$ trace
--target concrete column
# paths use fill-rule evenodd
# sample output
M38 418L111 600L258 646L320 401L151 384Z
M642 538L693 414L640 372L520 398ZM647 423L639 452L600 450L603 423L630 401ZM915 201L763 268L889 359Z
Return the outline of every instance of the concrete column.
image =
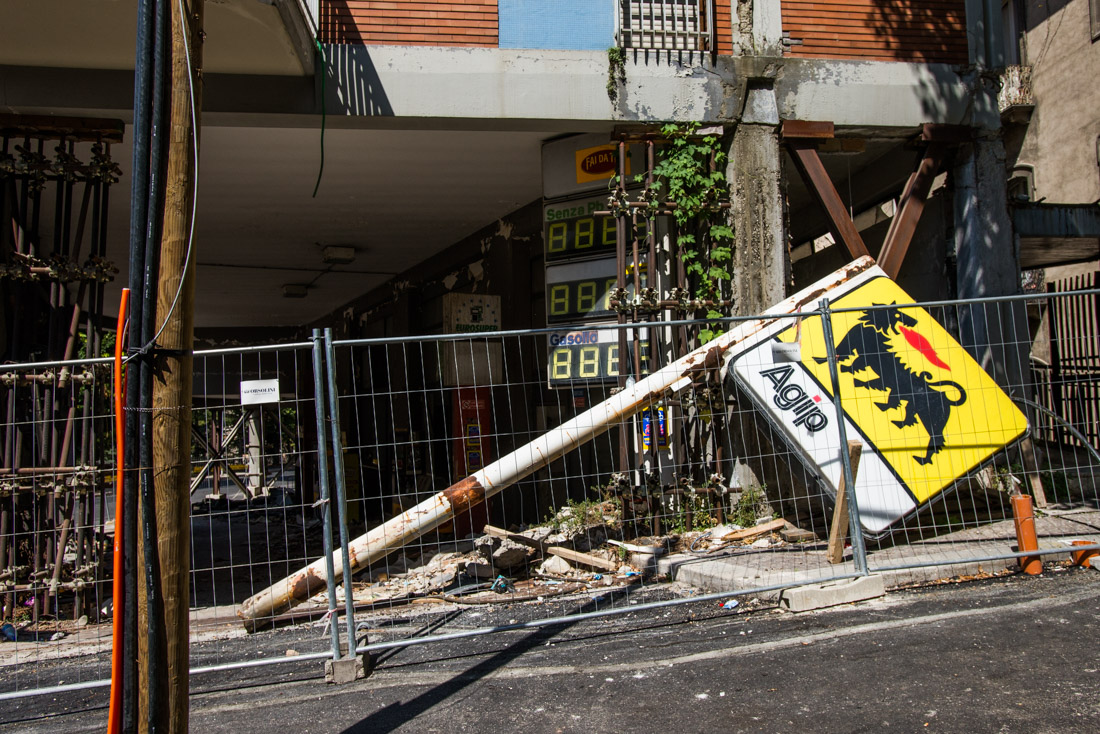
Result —
M779 119L774 92L768 80L750 81L744 110L730 142L726 174L731 196L730 223L734 231L734 248L732 261L734 315L754 315L783 300L790 280L790 263L784 221L781 182L781 153L778 137ZM764 422L758 421L752 411L736 410L731 417L727 438L733 453L721 472L740 490L764 486L773 508L793 520L798 519L800 506L798 499L804 497L811 482L799 466L790 466L781 458L785 452L772 444Z
M957 298L964 299L1014 295L1020 292L1019 258L1007 201L1004 146L998 135L988 134L958 149L952 178L954 185L954 226L957 263ZM1012 393L1021 385L1026 367L1026 346L1029 340L1022 304L977 304L972 308L962 307L959 313L960 340L985 370Z
M736 56L747 55L782 56L782 35L781 0L732 0L731 5L731 14L733 51Z
M781 155L778 139L778 117L773 89L749 86L742 122L736 128L728 151L727 176L731 191L732 206L729 219L734 230L733 275L733 293L736 300L735 313L739 315L757 314L783 299L790 279L788 250L784 225L781 187Z

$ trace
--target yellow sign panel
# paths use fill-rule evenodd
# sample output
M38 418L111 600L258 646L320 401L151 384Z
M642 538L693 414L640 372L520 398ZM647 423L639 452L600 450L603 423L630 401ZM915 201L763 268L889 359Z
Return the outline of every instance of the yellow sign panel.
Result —
M831 320L837 358L841 404L845 413L916 500L921 505L1026 433L1026 418L999 386L932 316L918 306L901 306L834 313ZM832 388L821 318L805 318L800 325L801 363L831 398ZM877 277L831 302L833 309L860 309L875 306L911 303L912 299L889 278ZM793 326L777 336L782 342L793 342L798 332Z
M575 151L576 173L576 180L577 184L603 180L608 180L618 173L618 146L614 144L609 144ZM628 154L626 162L626 174L630 176L630 160Z

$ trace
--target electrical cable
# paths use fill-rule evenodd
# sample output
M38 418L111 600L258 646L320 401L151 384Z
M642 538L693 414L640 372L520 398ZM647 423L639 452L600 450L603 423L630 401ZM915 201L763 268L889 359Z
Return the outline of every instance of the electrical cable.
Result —
M152 406L154 386L153 363L147 356L138 362L140 404L138 440L140 444L137 468L141 509L140 518L145 580L146 629L142 630L147 636L145 705L146 724L150 732L156 731L164 682L161 670L164 661L163 602L161 597L153 450ZM165 182L167 176L169 129L168 111L171 86L171 64L172 8L167 0L156 3L153 51L153 68L149 160L149 193L146 212L143 305L140 315L141 344L156 341L150 338L156 323L156 305L163 218Z
M140 314L143 307L144 233L148 197L151 76L150 71L154 23L153 0L140 0L137 8L134 95L134 107L129 258L130 308L133 315ZM115 521L124 527L123 557L124 575L124 599L129 600L124 609L114 612L123 615L124 645L127 653L122 659L122 731L136 731L138 711L137 697L139 688L136 657L137 613L137 475L132 470L125 475L122 490L124 495L123 516ZM125 436L131 439L125 442L124 465L137 467L140 398L139 379L128 379L126 389ZM132 316L128 319L129 345L140 344L140 319Z
M193 155L191 210L189 220L188 242L182 271L184 275L180 279L177 289L165 318L153 337L126 358L127 362L141 355L147 354L165 329L176 309L187 277L187 272L194 249L194 232L197 208L197 195L199 164L199 155L197 114L190 48L187 32L183 32L182 36L185 58L189 72L187 76L192 127L191 131ZM176 0L181 19L186 19L182 0Z
M125 531L123 520L124 513L125 441L125 413L123 408L125 385L122 366L122 357L130 289L122 288L116 331L113 374L116 452L115 507L115 530L113 544L113 591L111 687L108 724L108 734L121 733L123 701L123 662L126 652L123 608L125 608L123 539Z
M323 174L325 156L324 143L326 127L326 102L325 79L327 75L327 60L322 46L319 40L315 37L315 46L321 58L321 124L320 147L320 164L317 178L313 192L312 198L316 198Z

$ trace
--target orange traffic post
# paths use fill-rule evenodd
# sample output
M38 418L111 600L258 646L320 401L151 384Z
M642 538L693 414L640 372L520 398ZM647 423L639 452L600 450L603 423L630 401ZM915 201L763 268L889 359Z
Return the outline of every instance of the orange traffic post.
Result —
M1035 519L1032 505L1031 496L1024 494L1016 494L1011 497L1011 502L1019 552L1038 551L1038 544L1035 526ZM1024 573L1031 575L1037 575L1042 573L1043 567L1041 556L1034 556L1020 556L1019 561L1020 566Z
M124 585L123 532L123 496L125 441L125 420L123 407L125 398L125 384L122 362L123 347L125 342L129 289L123 287L116 327L113 373L116 453L115 502L115 525L113 549L113 597L111 689L108 725L108 733L113 734L122 730L122 682L124 619L125 600L123 594Z
M1089 549L1071 551L1072 565L1084 567L1092 567L1093 563L1091 559L1100 555L1100 551L1094 548ZM1077 546L1082 546L1097 545L1095 541L1079 539L1072 541L1072 545Z

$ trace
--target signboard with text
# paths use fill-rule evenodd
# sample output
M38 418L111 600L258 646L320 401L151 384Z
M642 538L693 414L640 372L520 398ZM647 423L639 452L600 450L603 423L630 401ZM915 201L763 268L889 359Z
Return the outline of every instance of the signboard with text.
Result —
M242 380L240 383L241 405L254 405L279 402L279 379L262 379L260 380Z
M565 331L553 332L548 335L548 349L549 353L548 378L549 387L566 387L582 383L616 382L624 369L629 373L629 364L624 365L620 355L619 332L614 329L582 328ZM649 374L651 366L651 357L648 329L639 329L639 360L643 374ZM634 347L633 330L627 330L627 359L632 361Z
M1027 432L1026 418L1002 389L926 310L910 305L914 301L876 266L828 295L832 309L848 309L831 315L846 438L864 443L855 489L864 531L877 535L931 501ZM789 319L766 330L731 360L733 378L835 496L841 478L840 439L823 329L819 316L807 316L797 325Z

